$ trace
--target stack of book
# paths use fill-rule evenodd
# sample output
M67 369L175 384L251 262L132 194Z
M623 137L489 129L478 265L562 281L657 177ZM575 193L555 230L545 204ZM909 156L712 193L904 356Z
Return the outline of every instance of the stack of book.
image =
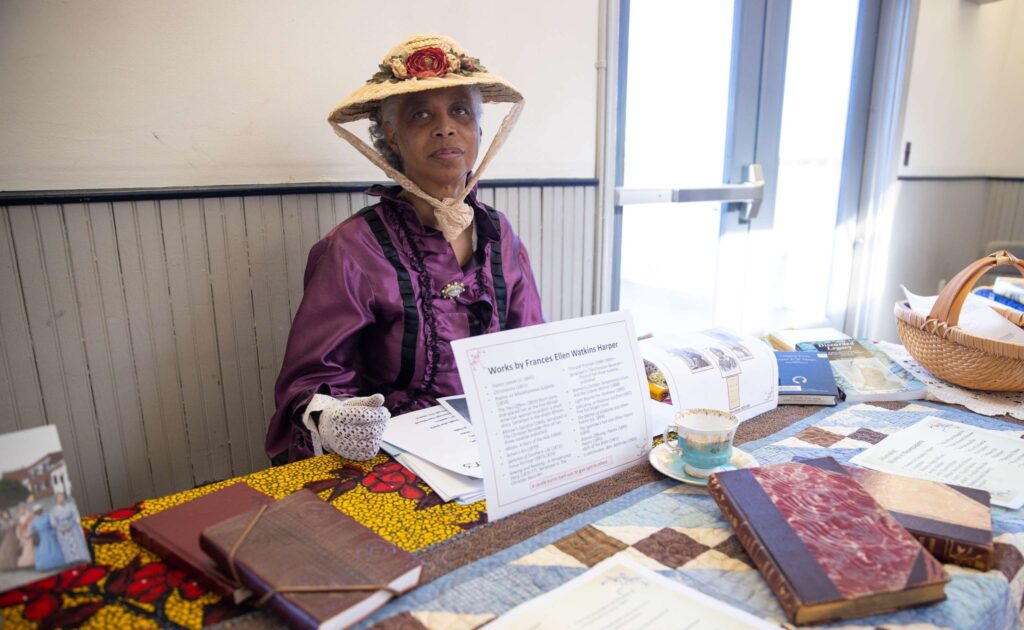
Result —
M879 349L869 340L848 338L814 342L799 342L796 347L797 351L823 353L827 355L836 382L847 402L905 401L924 398L927 393L927 385L918 379Z
M871 471L844 467L831 458L820 458L713 474L708 485L709 492L794 624L825 622L865 616L944 600L944 585L949 579L939 560L985 570L992 566L993 548L989 493Z
M976 295L993 301L1002 306L1011 308L1015 310L1024 311L1024 279L1011 277L998 277L991 288L979 288L974 291Z
M1003 276L996 278L993 287L993 291L998 295L1015 301L1018 303L1024 303L1024 278Z
M418 585L422 565L419 560L347 516L309 490L301 490L277 501L242 482L136 521L130 526L133 540L164 558L167 562L186 571L218 593L231 597L237 603L248 600L265 605L294 628L344 628L357 622L397 595Z

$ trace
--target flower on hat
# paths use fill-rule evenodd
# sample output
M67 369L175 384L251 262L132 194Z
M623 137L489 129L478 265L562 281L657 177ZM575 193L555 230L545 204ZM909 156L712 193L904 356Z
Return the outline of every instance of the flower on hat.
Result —
M437 47L427 47L417 50L409 55L405 61L406 68L411 75L417 78L423 78L444 76L448 72L449 68L448 60L444 51Z
M418 79L434 77L441 77L451 74L466 76L476 72L486 72L479 59L466 55L465 51L457 47L441 46L425 46L400 55L393 56L379 65L379 70L366 83L400 82L409 79Z
M389 64L386 68L383 64L380 66L382 70L389 68L394 77L398 79L403 79L408 78L409 75L404 62L400 58L396 57L391 59Z

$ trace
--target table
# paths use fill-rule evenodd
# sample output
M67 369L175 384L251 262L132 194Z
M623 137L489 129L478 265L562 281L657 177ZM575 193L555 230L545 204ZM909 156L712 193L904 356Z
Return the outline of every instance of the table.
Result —
M665 479L646 464L498 522L487 524L483 501L469 506L442 504L428 487L384 454L366 463L348 462L332 455L271 469L84 519L83 524L95 552L95 564L58 575L0 596L0 612L7 628L81 624L85 627L194 627L215 623L227 628L280 627L272 617L232 606L128 539L130 522L241 480L276 498L307 486L396 544L419 555L425 563L421 587L384 607L365 622L363 627L475 627L529 598L567 581L607 556L622 552L687 584L754 613L781 621L785 615L704 490ZM929 403L840 406L835 408L783 407L742 424L736 441L765 464L826 454L843 461L891 431L929 414L997 429L1011 429L1019 425ZM947 586L948 600L938 605L853 621L852 626L920 624L961 628L1020 627L1024 579L1024 512L993 508L997 551L996 569L987 573L946 566L953 579ZM897 415L883 409L902 409Z

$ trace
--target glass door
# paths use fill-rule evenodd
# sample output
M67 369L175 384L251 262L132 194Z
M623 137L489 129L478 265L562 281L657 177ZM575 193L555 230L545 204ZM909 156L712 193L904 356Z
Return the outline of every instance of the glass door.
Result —
M831 325L842 328L846 304L877 16L877 0L739 0L735 2L631 0L623 2L620 28L623 57L620 115L613 304L632 310L640 333L726 326L754 334L785 326Z

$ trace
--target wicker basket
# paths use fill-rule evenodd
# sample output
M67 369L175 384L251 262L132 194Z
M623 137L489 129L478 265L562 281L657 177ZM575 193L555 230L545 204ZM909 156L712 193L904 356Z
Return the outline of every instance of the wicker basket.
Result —
M926 369L939 378L970 389L982 390L1024 392L1024 344L1016 344L979 337L963 331L957 326L962 306L975 283L988 271L997 266L1012 265L1024 276L1024 262L1006 251L999 251L974 262L955 276L943 289L927 317L911 310L905 301L896 303L894 311L897 321L897 331L909 353ZM998 309L1000 313L1015 325L1024 326L1024 314L1006 309Z

